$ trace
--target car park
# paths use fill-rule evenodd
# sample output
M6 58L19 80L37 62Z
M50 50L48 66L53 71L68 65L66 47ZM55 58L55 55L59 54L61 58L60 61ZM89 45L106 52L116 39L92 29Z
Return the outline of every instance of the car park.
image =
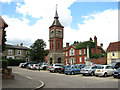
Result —
M100 65L100 67L99 65L95 71L95 76L102 76L107 77L109 75L113 75L114 68L112 66L106 65Z
M72 75L80 73L80 71L83 65L68 65L70 66L66 66L65 69L65 73L66 75L71 74Z
M81 69L80 73L84 76L85 75L89 75L93 76L95 72L95 71L97 68L97 66L95 65L93 66L85 66L85 67Z
M57 63L55 64L51 64L49 67L49 71L52 72L58 72L61 68L62 65L63 67L63 64Z
M113 72L113 77L116 78L120 78L120 67Z

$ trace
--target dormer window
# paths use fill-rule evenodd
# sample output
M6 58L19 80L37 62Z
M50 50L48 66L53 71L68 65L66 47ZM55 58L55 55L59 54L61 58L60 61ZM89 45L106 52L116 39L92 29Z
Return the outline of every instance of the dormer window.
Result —
M19 49L17 53L19 55L21 55L21 51Z
M75 52L73 48L71 48L70 51L70 56L73 56Z

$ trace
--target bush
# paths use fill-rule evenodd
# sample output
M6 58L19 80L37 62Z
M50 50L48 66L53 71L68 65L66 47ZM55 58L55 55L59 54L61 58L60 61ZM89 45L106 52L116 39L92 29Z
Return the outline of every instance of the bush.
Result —
M20 62L21 63L27 62L25 60L17 59L8 59L8 63L9 61L8 66L19 66Z
M8 60L0 60L0 64L2 64L2 65L0 65L0 68L7 68L8 65ZM2 66L2 67L1 67Z

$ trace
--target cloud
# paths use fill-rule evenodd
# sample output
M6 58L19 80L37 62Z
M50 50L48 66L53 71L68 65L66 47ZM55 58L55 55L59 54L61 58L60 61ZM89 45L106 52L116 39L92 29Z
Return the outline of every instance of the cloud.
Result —
M78 23L79 30L76 31L76 30L69 28L71 27L66 27L64 31L65 31L65 41L85 41L89 40L90 37L92 37L94 41L94 36L96 35L98 39L98 45L100 45L100 43L103 43L104 47L105 50L108 46L110 42L113 42L118 41L118 10L108 9L110 10L106 10L102 12L96 12L95 14L87 15L89 16L84 16L82 17L86 19L83 22L83 24Z
M119 2L119 0L76 0L76 2Z
M59 19L61 23L64 27L64 47L66 42L70 42L71 44L75 41L85 41L89 40L90 37L94 38L95 34L97 36L98 40L98 45L100 45L100 43L103 43L104 47L104 49L106 49L110 42L118 41L118 10L108 9L110 10L105 10L102 12L97 12L97 10L94 14L90 14L81 17L85 19L83 22L83 24L78 23L77 25L79 28L79 30L72 29L70 25L72 21L71 11L68 8L76 1L74 0L52 0L54 1L46 0L42 1L38 0L34 1L35 0L28 1L30 0L24 0L25 2L25 4L17 3L17 7L16 8L17 13L23 14L23 18L22 16L21 19L17 18L12 18L5 15L2 16L9 26L6 28L7 34L7 39L9 43L13 42L13 44L19 43L20 44L23 40L24 45L32 45L33 42L38 39L44 39L47 45L47 48L49 48L49 41L48 43L49 37L49 27L53 22L55 14L55 10L56 2L58 5L58 11ZM27 14L28 15L39 20L35 23L33 25L29 25L29 23L33 21L26 19ZM43 17L40 20L39 18ZM64 1L64 5L63 3Z

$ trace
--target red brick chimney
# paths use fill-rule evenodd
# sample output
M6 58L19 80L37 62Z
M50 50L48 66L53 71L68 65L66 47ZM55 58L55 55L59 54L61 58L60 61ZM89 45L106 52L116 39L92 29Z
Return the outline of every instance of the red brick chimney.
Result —
M97 38L98 37L94 36L95 47L97 47Z
M69 43L66 43L66 48L69 47Z

